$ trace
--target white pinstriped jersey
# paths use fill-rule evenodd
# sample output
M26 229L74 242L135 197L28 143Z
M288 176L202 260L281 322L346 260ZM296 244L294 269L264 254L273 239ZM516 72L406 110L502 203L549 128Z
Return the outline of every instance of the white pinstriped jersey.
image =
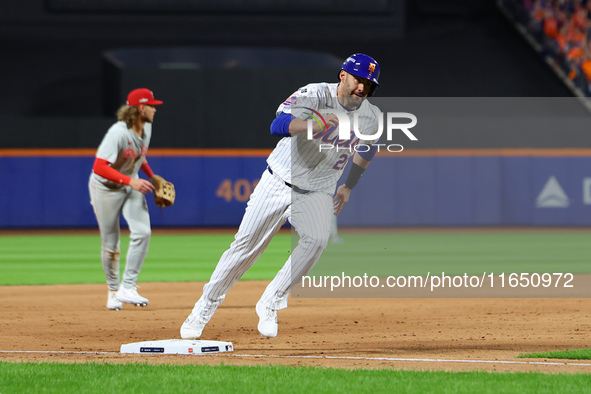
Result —
M375 140L361 140L351 131L351 138L347 140L339 140L339 131L338 126L313 134L313 139L309 140L306 133L291 137L285 137L281 139L267 160L269 167L283 180L305 190L325 192L332 195L336 188L336 184L349 159L355 152L354 147L361 143L372 144ZM377 134L379 117L381 113L377 107L371 104L366 99L356 110L348 110L339 103L337 96L337 83L313 83L300 88L278 107L277 114L286 113L303 120L318 116L313 111L329 110L339 111L347 114L352 129L354 114L358 116L359 132L365 135ZM329 150L328 145L334 146Z
M142 164L142 160L145 156L150 142L152 130L152 126L149 122L144 125L144 134L142 139L132 129L128 129L126 123L122 121L118 121L109 128L97 150L96 157L107 161L112 164L112 168L123 174L135 179L139 178L138 172ZM121 186L94 173L92 175L102 183L110 187Z

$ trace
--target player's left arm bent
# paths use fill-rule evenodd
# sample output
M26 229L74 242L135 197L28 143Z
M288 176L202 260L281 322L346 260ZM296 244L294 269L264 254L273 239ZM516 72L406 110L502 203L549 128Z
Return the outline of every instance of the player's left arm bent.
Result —
M363 158L358 154L356 152L353 158L353 162L349 174L345 183L339 186L333 200L334 206L334 215L338 216L340 212L349 199L351 191L355 186L363 173L369 165L370 161Z

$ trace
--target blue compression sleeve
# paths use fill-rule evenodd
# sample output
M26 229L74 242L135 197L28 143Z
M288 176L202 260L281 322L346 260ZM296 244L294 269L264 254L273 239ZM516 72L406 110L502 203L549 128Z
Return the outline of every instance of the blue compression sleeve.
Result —
M270 127L271 134L280 137L289 137L291 136L289 132L289 126L291 122L294 118L291 114L286 113L282 113L274 119Z

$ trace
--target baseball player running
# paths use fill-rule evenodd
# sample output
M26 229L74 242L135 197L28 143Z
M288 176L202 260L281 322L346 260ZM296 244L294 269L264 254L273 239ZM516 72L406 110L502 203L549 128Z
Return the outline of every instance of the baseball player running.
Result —
M111 310L120 310L123 302L146 307L150 301L137 293L136 283L148 250L151 233L150 219L145 195L154 190L154 185L149 181L138 177L139 168L151 179L157 179L149 165L146 156L152 133L152 124L156 110L155 106L163 103L154 99L153 93L147 89L137 89L130 92L127 99L127 104L119 108L117 115L118 122L110 127L98 148L89 183L90 198L98 223L102 241L102 262L108 286L107 308ZM120 283L120 231L119 222L121 213L128 223L130 232L130 241L122 283Z
M363 136L376 135L379 125L380 110L365 99L373 94L378 85L379 65L373 58L363 54L354 54L345 60L338 74L339 83L311 83L299 89L278 107L276 117L271 126L271 133L282 138L267 159L268 166L251 196L234 242L221 257L208 283L204 286L203 294L180 329L182 339L198 338L229 290L255 262L284 223L289 220L299 236L299 242L284 265L267 287L254 309L259 318L258 329L263 337L276 337L278 332L277 311L287 307L289 293L313 267L327 246L331 231L331 215L338 215L349 199L350 194L375 154L375 146L370 144L367 152L359 153L354 149L361 141L351 130L349 140L339 139L339 117L333 112L338 111L349 119L351 125L356 124ZM343 169L352 155L353 159L352 167L345 183L335 190ZM312 119L312 132L308 133L308 119Z

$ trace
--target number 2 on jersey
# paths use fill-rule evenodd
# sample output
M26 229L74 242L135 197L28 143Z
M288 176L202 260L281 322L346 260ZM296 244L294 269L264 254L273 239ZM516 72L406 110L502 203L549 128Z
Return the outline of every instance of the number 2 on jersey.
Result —
M339 156L339 159L332 168L336 170L342 170L346 164L348 160L349 156L345 154L343 154Z

